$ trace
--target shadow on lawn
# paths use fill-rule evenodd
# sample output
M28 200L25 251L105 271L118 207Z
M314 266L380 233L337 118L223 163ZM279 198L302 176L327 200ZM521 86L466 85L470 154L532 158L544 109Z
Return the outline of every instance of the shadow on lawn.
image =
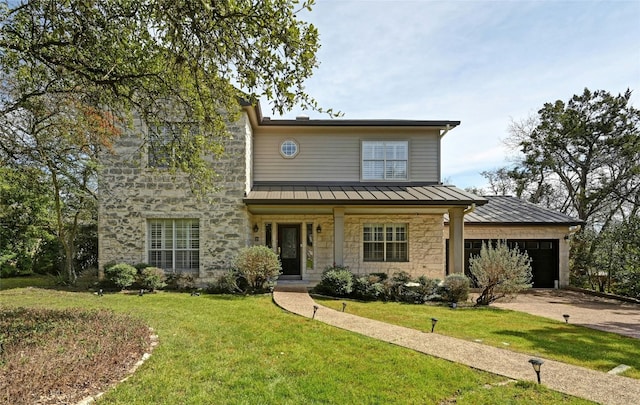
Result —
M569 357L580 360L593 362L600 365L601 371L606 371L620 364L626 364L640 370L640 342L635 343L633 338L611 334L605 336L580 326L571 325L560 330L556 328L540 328L523 332L510 330L496 331L498 335L514 337L530 342L531 346L537 348L541 356L550 353L561 353ZM611 359L606 362L603 358ZM606 352L606 356L601 355Z

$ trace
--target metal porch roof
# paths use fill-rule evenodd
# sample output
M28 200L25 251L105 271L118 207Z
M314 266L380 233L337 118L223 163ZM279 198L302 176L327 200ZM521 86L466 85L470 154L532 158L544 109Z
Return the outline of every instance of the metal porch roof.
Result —
M446 185L394 185L388 184L368 184L364 185L356 184L306 184L298 185L276 184L267 184L255 185L251 191L244 200L245 204L328 205L391 205L456 206L481 205L487 202L485 198L477 196L455 187Z

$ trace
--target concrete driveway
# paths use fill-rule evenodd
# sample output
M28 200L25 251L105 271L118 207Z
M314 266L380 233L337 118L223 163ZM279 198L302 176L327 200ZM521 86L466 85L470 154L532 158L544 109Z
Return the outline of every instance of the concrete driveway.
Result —
M569 323L576 324L591 328L615 333L640 339L640 304L629 303L611 299L598 297L580 292L565 290L531 290L508 301L502 301L492 304L494 306L564 321L563 314L570 314Z

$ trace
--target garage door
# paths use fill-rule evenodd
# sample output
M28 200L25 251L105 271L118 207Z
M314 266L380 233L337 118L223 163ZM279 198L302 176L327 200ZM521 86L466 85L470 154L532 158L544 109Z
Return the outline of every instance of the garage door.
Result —
M557 239L514 239L506 241L510 248L518 247L519 250L527 252L532 261L531 262L533 277L533 288L551 288L555 287L555 281L559 279L559 254L558 250L559 242ZM465 239L465 274L469 276L469 258L480 254L481 247L483 242L487 243L487 240L473 239ZM448 241L447 239L447 252L448 250ZM449 273L447 267L447 275Z

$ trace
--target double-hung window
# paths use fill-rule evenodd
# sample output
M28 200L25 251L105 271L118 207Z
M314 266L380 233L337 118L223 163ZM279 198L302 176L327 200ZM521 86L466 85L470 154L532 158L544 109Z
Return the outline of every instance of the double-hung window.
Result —
M154 219L148 221L148 263L153 266L168 270L187 272L197 272L199 269L199 223L197 219Z
M365 224L363 228L363 260L374 262L404 262L408 261L408 247L407 224Z
M408 141L362 141L362 180L408 180Z
M165 122L159 125L151 126L149 134L148 161L148 167L162 168L166 168L170 166L170 162L176 157L176 151L179 150L181 144L185 143L185 137L192 136L198 133L198 125L192 122Z

